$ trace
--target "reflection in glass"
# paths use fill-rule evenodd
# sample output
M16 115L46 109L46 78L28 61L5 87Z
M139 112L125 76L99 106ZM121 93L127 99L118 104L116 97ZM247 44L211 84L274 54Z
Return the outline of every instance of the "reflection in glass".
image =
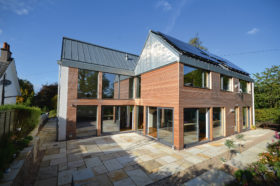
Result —
M194 142L198 142L199 141L198 136L198 109L189 108L185 108L184 111L184 144L189 144Z
M241 89L243 93L248 93L247 86L248 82L247 82L243 80L239 80L240 85L240 89Z
M157 138L157 108L155 107L149 107L148 116L148 125L147 129L148 131L148 135L153 137L156 138Z
M119 130L119 123L118 110L116 106L102 106L102 131L103 133L118 132Z
M199 69L185 65L184 66L184 85L187 86L202 88L209 88L209 72L205 71L206 70Z
M159 120L158 135L158 139L168 143L169 144L173 145L173 111L172 109L164 108L159 108L158 110Z
M221 89L222 90L227 91L231 91L231 80L233 79L227 76L221 75L220 77L220 81L221 85L220 83Z
M223 130L222 119L222 115L221 108L213 108L213 138L219 137L223 136Z
M137 88L136 93L136 98L140 98L141 96L141 76L138 76L136 80L137 85L136 88Z
M97 98L98 76L98 72L94 71L87 70L81 69L79 69L78 72L78 98Z
M199 115L199 119L198 117L199 123L199 141L202 141L207 139L206 132L206 108L200 108L199 110L198 108Z
M118 75L109 73L103 73L102 82L102 98L114 98L114 94L115 80L116 82L118 78L116 76Z
M138 106L136 107L137 109L137 128L138 132L143 133L143 129L144 121L143 117L144 115L143 116L144 112L144 107L142 106Z
M242 109L243 117L243 129L245 129L249 127L248 125L249 119L248 112L249 114L248 109L247 107L243 107Z
M119 95L120 93L119 99L128 99L133 98L133 77L130 76L120 75L120 79L119 84L120 90Z
M78 105L77 108L77 115L76 134L78 138L93 136L96 136L97 134L97 125L96 121L97 113L97 106L86 106Z
M120 106L120 131L132 130L130 129L132 129L132 125L133 111L133 106Z

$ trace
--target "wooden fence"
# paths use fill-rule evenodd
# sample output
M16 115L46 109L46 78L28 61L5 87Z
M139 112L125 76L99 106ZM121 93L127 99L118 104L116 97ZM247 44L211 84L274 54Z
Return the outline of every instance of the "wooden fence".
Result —
M15 131L16 121L16 111L14 110L7 110L3 111L0 111L0 139L2 139L2 137L6 134L13 132L14 129Z

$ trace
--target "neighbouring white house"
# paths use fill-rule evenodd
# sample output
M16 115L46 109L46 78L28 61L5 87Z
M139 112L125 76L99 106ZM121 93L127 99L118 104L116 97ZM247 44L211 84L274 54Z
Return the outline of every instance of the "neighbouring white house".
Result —
M10 50L10 45L5 42L3 45L3 48L1 48L0 65L0 103L1 105L8 104L16 104L16 97L21 95L19 83L16 68L15 61L11 56L12 54Z

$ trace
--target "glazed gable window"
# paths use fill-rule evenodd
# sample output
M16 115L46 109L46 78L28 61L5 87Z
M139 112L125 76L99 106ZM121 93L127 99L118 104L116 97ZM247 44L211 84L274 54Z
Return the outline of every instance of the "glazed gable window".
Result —
M89 98L93 99L97 98L98 76L98 72L89 70L79 69L78 72L78 98Z
M220 75L220 84L221 90L226 91L232 91L232 78L224 75Z
M210 81L209 76L210 78L209 72L205 70L196 68L195 67L191 67L186 65L184 65L184 86L187 86L201 88L210 88Z

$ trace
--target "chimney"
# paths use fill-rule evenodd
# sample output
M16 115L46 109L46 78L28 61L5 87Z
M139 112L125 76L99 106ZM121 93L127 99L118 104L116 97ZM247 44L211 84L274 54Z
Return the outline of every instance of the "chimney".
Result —
M3 47L2 49L1 47L1 53L0 60L6 62L10 61L11 59L11 55L12 53L10 51L10 45L8 43L4 42Z

